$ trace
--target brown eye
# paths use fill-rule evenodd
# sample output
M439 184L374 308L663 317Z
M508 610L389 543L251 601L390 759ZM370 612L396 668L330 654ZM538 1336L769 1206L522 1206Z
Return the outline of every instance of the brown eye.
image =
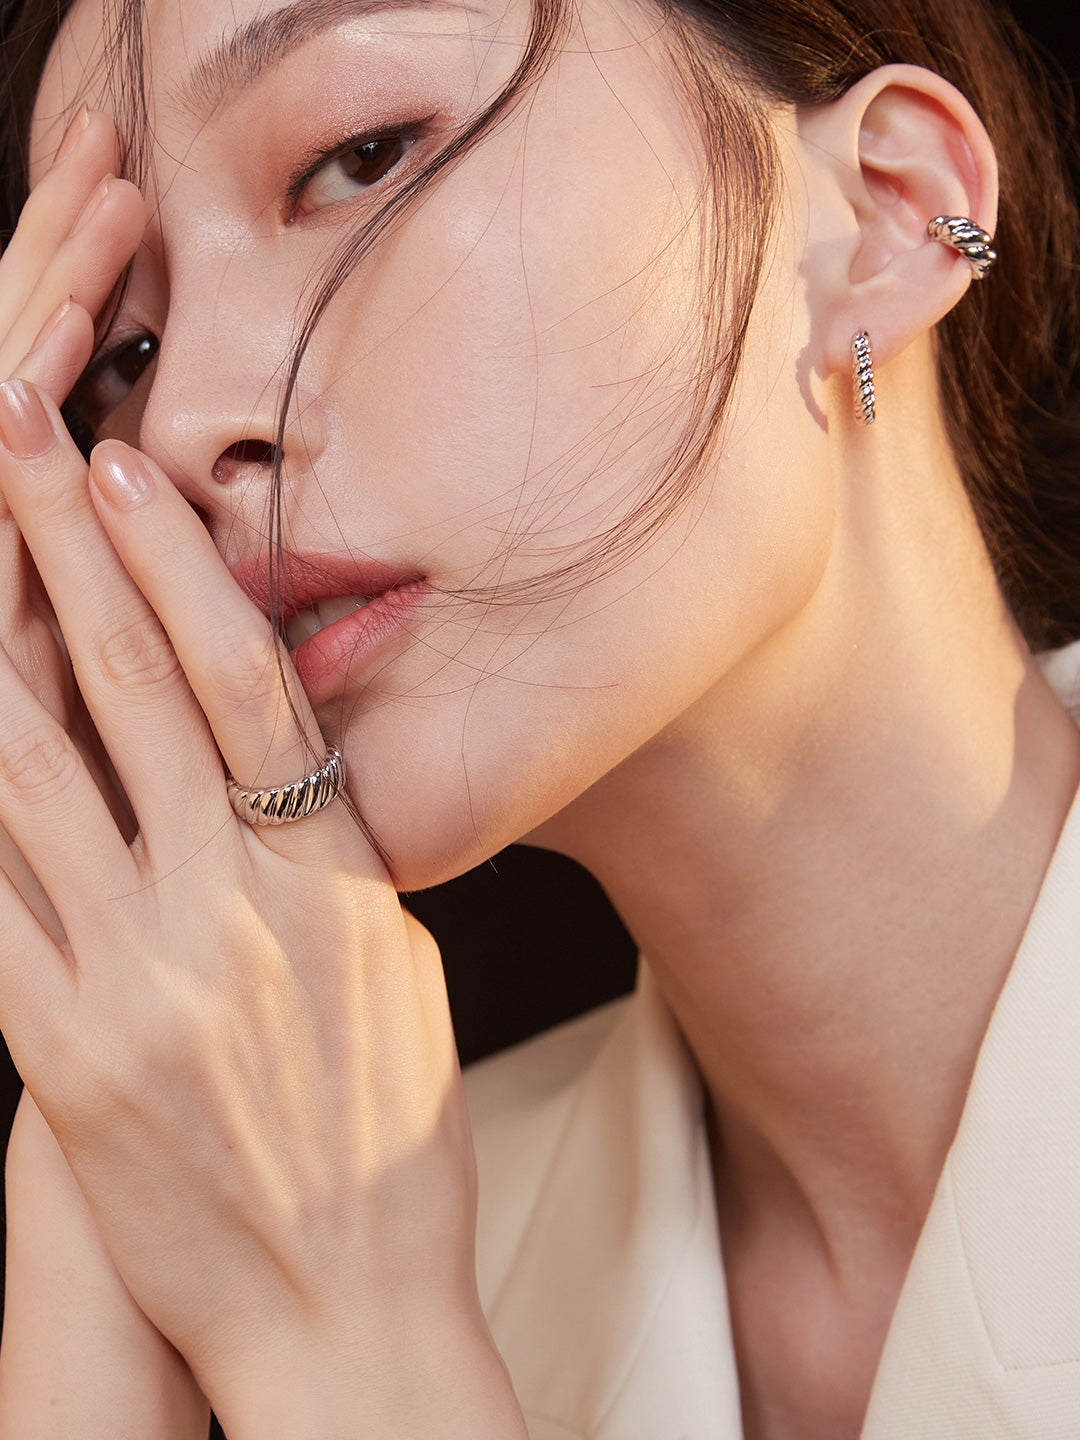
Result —
M120 382L132 389L141 376L158 353L159 343L152 335L142 335L130 343L125 345L108 357L108 362Z
M383 179L404 157L415 140L409 136L396 136L375 139L356 145L320 166L303 187L297 199L294 215L309 214L354 198Z
M159 348L159 341L149 333L143 332L122 343L93 361L75 388L63 411L73 436L84 453L93 442L103 424L128 398L157 355Z
M382 178L404 155L407 143L401 138L368 141L341 157L340 163L343 171L359 184L370 185Z

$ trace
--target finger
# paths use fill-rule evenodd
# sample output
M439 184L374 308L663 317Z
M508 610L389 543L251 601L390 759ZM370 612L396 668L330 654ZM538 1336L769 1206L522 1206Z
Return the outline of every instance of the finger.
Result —
M59 626L29 555L17 523L0 492L0 640L24 680L50 713L66 727L74 691ZM59 403L87 362L93 343L93 324L87 312L68 302L51 318L20 370L22 378L37 382Z
M4 576L0 590L0 642L26 683L56 719L66 724L73 697L73 686L58 625L45 598L16 521L4 503L0 500L0 575Z
M173 839L190 853L192 827L208 837L228 819L220 760L208 729L162 625L117 556L90 500L86 463L67 434L57 411L30 387L10 381L0 387L0 484L56 612L81 694L141 825L148 814L178 814L178 797L183 797L184 828L173 827Z
M0 649L0 821L38 879L74 946L100 933L102 903L137 888L135 864L100 793L71 740L26 687L7 654Z
M0 1027L17 1070L27 1084L35 1083L49 1065L50 1056L54 1054L73 999L73 971L64 953L45 931L6 873L0 869Z
M69 236L63 241L0 341L0 375L9 377L31 349L45 322L69 297L93 315L100 310L141 241L146 225L146 205L136 186L110 175L93 191Z
M89 312L72 298L63 302L46 322L29 352L17 368L13 377L31 383L50 397L58 407L63 404L90 361L94 346L94 322Z
M20 214L18 225L0 260L0 335L6 335L25 306L49 262L70 233L88 199L109 172L115 170L119 164L115 128L109 116L82 108L69 128L56 161L33 189Z
M61 389L74 368L84 366L88 350L93 344L93 326L89 316L81 308L66 302L46 324L39 339L21 366L18 378L34 383L48 382L40 386L58 405L61 401L52 394L52 388ZM22 616L26 593L24 566L25 554L21 535L2 492L0 492L0 574L20 582L0 584L0 639L10 638L14 621Z
M323 763L327 749L306 697L263 614L237 586L197 516L153 462L117 440L97 446L91 460L92 489L102 520L124 564L163 623L230 772L246 787L280 786L298 780ZM318 813L291 824L258 829L263 842L292 857L347 853L365 874L383 880L385 871L343 805L335 803Z

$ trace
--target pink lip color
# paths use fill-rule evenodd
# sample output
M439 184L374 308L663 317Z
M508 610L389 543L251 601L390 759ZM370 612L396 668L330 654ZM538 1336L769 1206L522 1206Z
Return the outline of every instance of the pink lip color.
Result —
M372 652L401 628L426 595L429 587L421 581L413 581L385 591L374 598L365 606L322 629L291 652L291 659L306 693L315 707L341 691Z
M367 605L324 628L291 652L292 662L313 705L317 705L341 692L372 652L400 630L431 589L426 579L413 568L368 558L298 552L282 548L272 559L266 552L229 565L235 581L269 619L274 607L283 623L299 611L331 597L373 595ZM277 607L270 606L271 589L280 601Z

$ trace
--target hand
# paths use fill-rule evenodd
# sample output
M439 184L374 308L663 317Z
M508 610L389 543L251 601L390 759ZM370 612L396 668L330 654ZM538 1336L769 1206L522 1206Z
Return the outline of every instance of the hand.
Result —
M152 1440L206 1440L210 1410L185 1363L135 1304L119 1276L63 1154L28 1093L23 1093L7 1152L7 1277L3 1346L0 1350L0 1434L44 1440L116 1440L122 1433Z
M24 1093L7 1150L7 1274L3 1348L0 1352L0 1433L110 1438L132 1424L143 1435L188 1440L207 1433L207 1406L180 1357L143 1315L115 1270L63 1154L31 1099ZM59 405L90 359L94 338L93 321L142 237L145 221L143 201L136 188L114 179L98 209L79 220L117 163L115 130L107 117L83 111L74 119L56 160L29 198L11 242L0 259L0 379L14 375L34 382ZM59 626L10 510L0 500L0 645L41 705L68 732L100 776L100 750L78 697ZM62 941L62 929L44 893L8 835L0 829L0 866L53 937ZM114 793L110 801L119 814L123 803Z
M137 188L111 174L119 164L115 126L107 116L82 109L71 124L52 165L32 191L0 263L0 377L17 373L38 340L47 339L48 324L70 300L85 314L69 322L73 328L62 344L55 336L50 341L51 357L36 356L32 377L58 402L65 398L88 359L93 327L85 322L100 311L142 238L146 222L145 205Z
M89 486L85 466L47 400L0 390L0 484L49 590L84 698L139 822L129 847L74 746L0 654L0 813L60 916L67 942L53 943L9 889L0 899L0 1015L17 1063L77 1177L122 1277L144 1311L184 1354L231 1436L524 1436L523 1420L479 1309L474 1275L475 1166L439 957L430 936L403 912L384 868L341 803L294 825L256 831L232 814L220 757L245 784L269 784L301 776L323 755L323 740L265 619L234 583L197 516L151 462L116 441L97 447ZM295 723L282 678L291 680Z
M0 261L0 380L16 376L33 382L60 405L90 359L94 341L93 317L102 308L140 241L145 227L145 204L136 188L110 174L118 164L116 131L110 118L82 109L71 124L53 163L27 200L15 232ZM0 643L38 699L64 728L73 734L91 764L98 748L78 701L59 627L10 511L0 500ZM0 831L0 862L44 919L48 911L38 886L7 837Z

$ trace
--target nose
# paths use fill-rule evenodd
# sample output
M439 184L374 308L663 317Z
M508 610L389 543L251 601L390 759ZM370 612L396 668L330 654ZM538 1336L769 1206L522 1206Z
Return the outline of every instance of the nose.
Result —
M277 448L275 444L255 438L249 438L234 443L221 453L214 463L211 473L214 480L221 485L235 485L244 475L245 467L272 468Z
M184 496L207 516L212 529L218 519L265 528L270 485L279 441L280 379L290 359L267 340L247 347L216 342L212 335L199 335L171 317L161 338L154 378L140 424L139 447L160 465ZM298 384L290 399L287 421L281 440L282 475L290 486L303 483L325 449L327 429L320 400ZM223 327L215 324L213 331L220 336ZM231 333L244 334L239 325Z

